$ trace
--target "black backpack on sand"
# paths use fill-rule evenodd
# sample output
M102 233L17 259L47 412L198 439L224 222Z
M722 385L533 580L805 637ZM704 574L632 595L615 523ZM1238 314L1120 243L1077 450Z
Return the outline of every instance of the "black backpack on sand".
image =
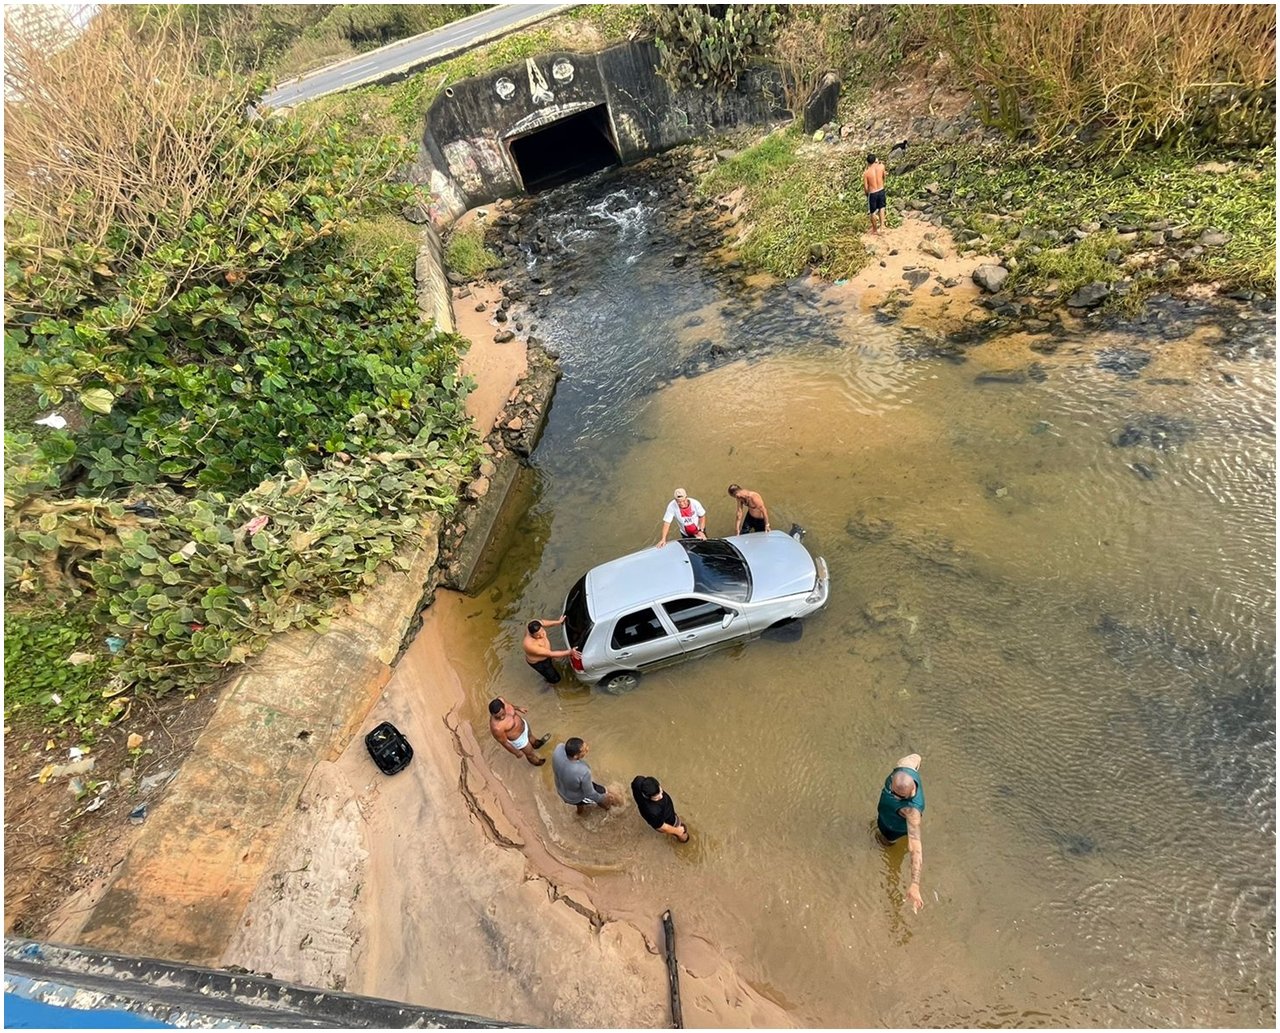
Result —
M384 774L391 775L398 773L408 765L413 756L413 749L403 734L389 722L383 722L366 735L365 743L370 755L377 766Z

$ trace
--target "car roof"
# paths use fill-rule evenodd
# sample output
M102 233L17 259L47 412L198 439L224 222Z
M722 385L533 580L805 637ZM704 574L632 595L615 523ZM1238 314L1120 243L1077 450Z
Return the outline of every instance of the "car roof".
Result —
M627 611L652 603L659 598L676 593L692 591L694 583L692 566L685 549L675 541L662 548L650 547L594 567L586 574L586 595L593 620L603 620L616 613Z

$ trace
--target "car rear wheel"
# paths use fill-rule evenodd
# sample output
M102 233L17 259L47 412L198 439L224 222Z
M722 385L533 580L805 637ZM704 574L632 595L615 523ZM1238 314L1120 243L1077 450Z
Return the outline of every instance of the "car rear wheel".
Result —
M600 688L604 691L615 694L630 692L638 686L641 677L638 672L630 671L613 672L600 681Z

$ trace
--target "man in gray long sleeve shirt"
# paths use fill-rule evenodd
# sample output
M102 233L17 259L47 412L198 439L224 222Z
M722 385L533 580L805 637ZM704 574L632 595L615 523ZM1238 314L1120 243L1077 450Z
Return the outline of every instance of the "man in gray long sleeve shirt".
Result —
M604 787L593 781L591 771L585 760L589 747L581 738L573 737L556 746L553 752L552 761L556 790L563 801L576 807L579 814L585 813L587 806L595 805L607 810L618 802L618 798Z

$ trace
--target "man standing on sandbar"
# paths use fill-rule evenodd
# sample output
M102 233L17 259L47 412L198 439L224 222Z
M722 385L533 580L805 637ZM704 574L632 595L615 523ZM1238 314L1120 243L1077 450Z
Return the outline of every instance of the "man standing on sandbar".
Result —
M527 709L510 703L501 697L497 697L489 703L489 724L491 735L509 752L517 756L524 756L532 766L540 766L546 762L544 758L539 758L536 753L550 738L549 734L531 741L532 732L526 717Z

